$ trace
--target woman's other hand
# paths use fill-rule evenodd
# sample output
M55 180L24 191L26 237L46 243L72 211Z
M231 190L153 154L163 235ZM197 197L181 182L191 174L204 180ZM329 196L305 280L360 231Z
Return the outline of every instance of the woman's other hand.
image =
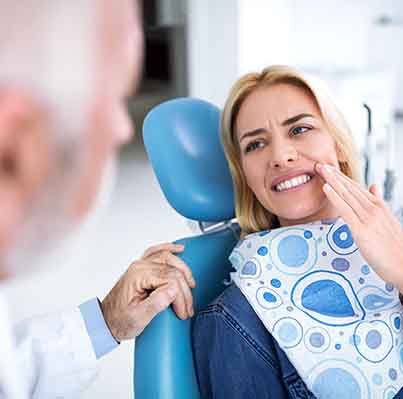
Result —
M329 200L339 211L339 214L348 225L355 241L361 253L368 263L384 281L392 283L402 292L403 288L403 232L399 222L394 216L382 198L376 186L372 185L368 191L334 167L317 163L316 170L325 181L323 190Z

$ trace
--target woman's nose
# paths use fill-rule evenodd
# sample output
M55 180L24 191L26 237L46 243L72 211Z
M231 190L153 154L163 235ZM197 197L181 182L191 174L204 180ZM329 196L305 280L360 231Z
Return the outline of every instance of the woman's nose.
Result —
M291 163L297 160L298 156L298 153L294 145L286 140L282 140L277 142L272 142L271 148L270 161L270 167L274 168L278 168L280 169L286 167Z

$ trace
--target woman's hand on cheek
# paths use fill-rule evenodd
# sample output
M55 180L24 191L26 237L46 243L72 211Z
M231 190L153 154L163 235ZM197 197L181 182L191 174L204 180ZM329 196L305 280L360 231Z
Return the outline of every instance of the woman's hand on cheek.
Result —
M340 215L350 228L354 239L361 253L368 263L384 281L394 284L403 293L403 231L399 223L383 200L376 186L372 185L368 191L336 168L329 165L316 164L316 169L325 181L323 190L329 200L338 210Z

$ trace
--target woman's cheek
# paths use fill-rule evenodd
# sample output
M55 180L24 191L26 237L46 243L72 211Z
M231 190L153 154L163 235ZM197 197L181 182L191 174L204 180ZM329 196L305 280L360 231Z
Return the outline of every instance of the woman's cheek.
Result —
M244 171L246 178L248 186L255 192L259 187L263 187L264 185L264 177L261 172L259 168L254 164L250 162L245 162L244 167Z

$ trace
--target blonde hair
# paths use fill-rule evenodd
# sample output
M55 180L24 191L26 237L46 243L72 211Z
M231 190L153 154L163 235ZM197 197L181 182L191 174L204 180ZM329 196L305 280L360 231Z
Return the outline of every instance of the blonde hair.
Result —
M239 79L232 88L225 104L221 119L221 139L234 183L236 216L241 228L243 235L279 226L277 216L269 212L258 200L248 185L241 165L239 144L235 132L235 122L242 104L248 96L258 88L271 86L279 83L288 84L307 90L316 102L327 129L335 141L339 159L340 170L346 175L356 181L360 181L360 175L359 158L350 129L322 82L312 77L308 78L292 68L287 66L271 66L258 73L249 73Z

